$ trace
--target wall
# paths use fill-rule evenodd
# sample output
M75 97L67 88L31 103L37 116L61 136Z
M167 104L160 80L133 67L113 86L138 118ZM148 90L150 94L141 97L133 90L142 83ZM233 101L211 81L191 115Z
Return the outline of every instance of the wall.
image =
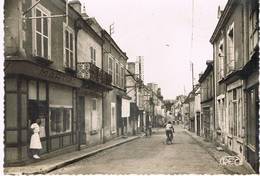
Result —
M78 33L78 45L77 49L78 53L78 62L91 62L91 57L90 48L91 46L96 49L96 66L100 68L102 68L102 49L101 45L97 42L96 42L94 38L93 38L88 34L85 31L81 30Z
M102 114L102 101L101 97L92 95L85 95L85 124L86 136L87 142L86 143L91 146L97 144L99 144L101 141L101 132ZM97 100L97 115L98 119L97 120L98 124L96 133L93 133L92 129L91 131L91 120L92 102L92 98L96 98ZM94 134L91 134L92 133Z
M116 133L112 132L111 125L111 103L115 103L116 105L116 90L114 90L104 93L104 111L103 117L104 119L104 132L105 140L109 140L115 137L116 137ZM115 111L116 113L116 108L118 107L115 107ZM117 123L117 122L118 121L114 122Z

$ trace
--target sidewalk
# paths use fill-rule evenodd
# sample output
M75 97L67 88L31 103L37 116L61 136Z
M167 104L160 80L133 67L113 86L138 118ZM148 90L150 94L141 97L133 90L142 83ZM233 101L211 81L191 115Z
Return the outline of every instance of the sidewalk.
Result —
M134 140L139 138L141 136L130 136L126 138L121 137L107 142L104 144L102 144L95 146L83 149L79 151L76 151L65 154L37 162L30 164L26 166L12 167L8 167L4 168L4 174L12 175L31 174L45 174L54 170L60 168L87 157L91 156L100 152L120 145Z
M196 135L195 133L190 132L187 130L184 131L189 135L202 147L219 163L220 159L224 156L231 156L225 151L218 151L213 143L204 141L204 138L201 137ZM230 174L244 174L242 175L251 174L255 174L254 170L252 169L248 166L245 165L247 164L242 164L244 165L236 166L221 166Z

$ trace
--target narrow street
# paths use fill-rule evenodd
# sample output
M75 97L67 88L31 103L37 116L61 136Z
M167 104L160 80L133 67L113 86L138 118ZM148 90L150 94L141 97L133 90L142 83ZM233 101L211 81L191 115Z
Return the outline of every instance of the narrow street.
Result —
M223 174L225 173L224 169L220 167L216 161L185 132L183 128L179 126L175 126L174 144L170 145L164 145L165 135L163 129L157 130L152 137L144 137L129 143L105 151L98 154L65 167L50 173L51 174L131 174L191 174Z

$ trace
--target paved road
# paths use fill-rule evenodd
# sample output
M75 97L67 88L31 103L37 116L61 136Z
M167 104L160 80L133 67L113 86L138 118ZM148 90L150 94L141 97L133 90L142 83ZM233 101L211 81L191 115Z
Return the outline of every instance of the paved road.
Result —
M198 174L225 174L224 169L220 167L216 161L201 147L180 127L175 127L174 144L170 145L164 145L165 135L163 130L157 132L153 136L148 138L144 137L139 139L105 151L93 156L72 164L68 166L55 171L49 174L131 174L191 174L189 173Z

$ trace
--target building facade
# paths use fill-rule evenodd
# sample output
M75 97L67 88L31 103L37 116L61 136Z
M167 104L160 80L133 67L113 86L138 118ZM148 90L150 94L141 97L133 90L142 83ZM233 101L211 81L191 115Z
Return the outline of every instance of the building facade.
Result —
M104 98L105 98L104 107L104 114L105 114L104 118L105 128L104 135L107 140L122 135L127 127L127 119L122 117L122 99L127 96L126 91L126 76L125 78L126 71L126 67L128 58L125 52L123 52L110 35L104 30L102 30L102 36L104 40L103 53L103 60L104 68L112 77L112 87L113 87L112 91L105 93Z
M229 0L224 10L219 12L220 16L219 21L210 40L213 45L214 58L215 92L215 105L216 109L215 114L222 145L226 146L230 150L234 152L244 160L246 160L258 173L259 161L258 153L259 149L257 140L258 128L258 90L258 80L257 78L259 74L258 69L258 44L258 29L257 27L259 24L257 16L259 10L258 7L258 2L254 0L240 1Z
M96 21L86 18L87 16L85 12L81 13L81 10L79 11L84 19L85 23L80 25L80 29L77 33L77 64L78 76L82 79L83 83L82 87L79 89L77 94L78 98L78 116L80 127L80 145L92 146L103 142L104 134L104 117L105 119L104 110L104 94L105 94L112 90L112 77L104 67L103 60L103 45L104 41L101 35L101 31L102 29ZM80 6L80 1L73 1L78 3Z
M44 156L49 156L56 152L74 149L77 143L77 136L76 93L77 89L82 86L82 82L76 75L76 34L75 20L80 16L70 5L68 10L69 18L36 18L40 16L49 16L53 14L65 14L65 2L60 0L56 1L41 1L33 8L25 13L25 10L32 6L36 1L5 1L5 56L5 141L5 164L19 164L24 163L30 160L29 143L30 145L30 135L29 131L31 123L38 118L41 119L41 140L43 148L40 153Z
M195 125L194 123L195 129L195 133L199 136L201 136L203 129L202 131L202 127L201 122L202 122L201 117L201 87L198 87L196 91L195 92L194 107L194 111L195 123L194 121Z
M207 67L203 74L200 76L199 81L201 89L201 103L202 116L201 123L201 128L203 132L203 136L208 140L213 140L213 135L215 130L214 123L215 125L214 112L214 85L213 66L213 62L211 61L207 61Z

